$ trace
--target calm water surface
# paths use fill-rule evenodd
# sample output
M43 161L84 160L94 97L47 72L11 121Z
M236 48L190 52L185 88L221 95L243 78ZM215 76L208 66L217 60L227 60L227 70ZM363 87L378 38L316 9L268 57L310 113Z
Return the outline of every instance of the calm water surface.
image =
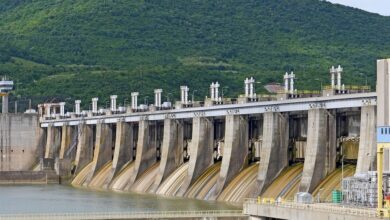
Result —
M36 185L32 186L0 186L0 214L13 213L58 213L81 212L104 212L133 211L163 211L186 210L205 210L228 209L238 209L238 207L232 206L225 203L212 201L203 201L190 199L174 198L167 198L151 195L130 194L110 192L103 192L73 188L73 187L61 185Z

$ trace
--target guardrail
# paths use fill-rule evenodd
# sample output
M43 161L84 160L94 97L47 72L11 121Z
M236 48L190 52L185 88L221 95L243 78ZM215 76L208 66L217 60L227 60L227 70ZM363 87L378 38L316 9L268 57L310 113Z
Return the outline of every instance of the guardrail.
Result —
M163 211L141 212L96 212L74 213L63 213L27 214L0 214L0 219L13 220L21 220L25 219L34 220L57 220L94 219L148 219L171 218L193 218L216 217L245 217L241 210L208 210L206 211Z
M277 200L269 199L245 199L243 207L243 213L246 214L246 210L248 210L248 204L255 204L265 206L272 206L286 208L315 211L325 212L337 214L350 215L369 217L377 217L376 209L370 209L362 207L356 208L358 207L352 207L348 206L338 205L327 203L320 203L306 204L298 203L290 201L284 201L278 202Z

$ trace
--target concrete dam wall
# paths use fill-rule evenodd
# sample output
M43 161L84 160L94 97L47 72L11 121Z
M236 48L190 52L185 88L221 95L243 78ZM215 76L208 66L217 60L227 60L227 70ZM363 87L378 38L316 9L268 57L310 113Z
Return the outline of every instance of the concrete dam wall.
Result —
M44 151L43 147L46 141L46 129L41 129L39 125L39 116L36 114L12 114L8 113L0 115L0 171L24 171L31 170L38 162L43 155Z
M324 200L329 199L331 191L340 187L341 164L344 163L344 177L352 175L356 172L363 172L374 168L376 142L372 138L372 134L375 130L376 105L365 105L360 107L329 109L316 106L307 111L276 112L272 111L260 114L229 114L225 116L197 116L190 118L166 118L162 120L151 120L144 118L139 121L99 121L95 124L81 123L75 125L65 124L61 126L50 124L44 130L46 139L40 147L45 150L41 157L56 160L56 170L61 176L70 178L73 186L120 191L128 191L211 200L242 202L244 198L262 196L266 197L292 199L297 191L314 193Z

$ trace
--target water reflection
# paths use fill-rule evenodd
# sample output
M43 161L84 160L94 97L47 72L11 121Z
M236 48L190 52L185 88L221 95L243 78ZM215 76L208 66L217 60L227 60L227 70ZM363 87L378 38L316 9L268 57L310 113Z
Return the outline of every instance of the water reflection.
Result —
M35 186L0 186L0 213L56 213L79 212L103 212L132 211L146 211L191 210L205 210L228 209L236 209L238 208L225 203L212 201L203 201L190 199L174 198L165 198L153 195L146 195L123 193L105 192L74 188L69 186L57 185L37 185Z

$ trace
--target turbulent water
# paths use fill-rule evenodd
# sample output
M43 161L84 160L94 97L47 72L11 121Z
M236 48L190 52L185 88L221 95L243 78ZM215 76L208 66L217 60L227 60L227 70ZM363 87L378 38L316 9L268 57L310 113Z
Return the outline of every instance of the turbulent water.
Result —
M168 176L157 189L152 189L157 175L159 171L159 161L150 167L131 185L128 185L132 176L135 163L133 162L124 165L120 172L113 178L112 165L112 160L102 167L87 185L86 180L92 173L92 163L88 164L72 181L72 186L81 186L93 189L111 189L115 191L125 192L152 193L152 191L159 195L170 196L176 196L185 180L188 171L189 163L184 163ZM219 201L225 201L233 203L242 203L245 198L252 197L255 190L258 171L259 167L259 163L255 163L240 172L227 186L222 192L217 199ZM302 177L303 167L303 163L299 163L284 169L261 196L268 198L276 198L280 197L283 199L292 200L297 192ZM193 183L184 195L184 197L205 200L210 199L213 195L221 167L221 163L219 162L214 164L204 171L202 175ZM312 193L314 197L320 196L321 201L330 200L332 190L336 189L340 189L341 173L341 168L338 168L327 176ZM346 165L344 169L344 177L353 175L355 171L355 166L350 165Z
M159 164L161 163L155 163L155 164L146 170L131 187L131 189L132 191L144 193L149 191L153 184L154 184L155 178L157 176L159 169Z
M282 171L281 173L272 183L261 196L263 197L270 198L276 198L280 197L284 199L293 199L295 194L299 191L298 190L299 185L302 175L303 168L303 164L299 163L289 167Z
M92 188L98 189L103 187L103 186L107 179L112 167L112 161L110 161L102 167L102 168L91 181L88 186Z
M92 171L92 167L93 163L91 162L82 169L76 176L73 180L71 184L74 186L83 186L85 182L87 177Z
M219 175L218 176L221 166L221 162L217 162L219 163L214 164L205 171L194 183L185 194L185 196L189 198L204 199L208 199L211 195L212 191L214 188L218 179Z
M259 163L256 163L241 171L238 176L235 177L223 191L219 197L218 198L219 201L226 201L236 203L242 203L245 198L249 198L253 192L256 185L257 174L258 174Z
M186 176L188 171L189 163L184 163L186 164L183 164L170 175L161 185L156 192L158 194L168 196L175 196L178 192L184 182Z
M131 175L132 175L135 163L133 162L126 164L117 177L114 178L109 188L115 191L123 191L127 187L127 183L130 181Z
M225 203L212 201L204 201L188 199L176 198L169 199L152 195L142 195L131 193L121 193L98 191L76 188L60 185L45 185L23 186L0 186L0 214L33 213L64 213L87 212L104 212L137 211L141 212L146 211L158 211L197 210L237 209L238 208Z
M341 186L342 168L338 168L327 176L317 187L312 193L313 197L317 199L319 194L321 202L322 201L331 201L332 193L333 189L341 190ZM355 172L356 166L352 165L347 165L345 166L344 167L344 172L343 176L346 177L353 176Z

